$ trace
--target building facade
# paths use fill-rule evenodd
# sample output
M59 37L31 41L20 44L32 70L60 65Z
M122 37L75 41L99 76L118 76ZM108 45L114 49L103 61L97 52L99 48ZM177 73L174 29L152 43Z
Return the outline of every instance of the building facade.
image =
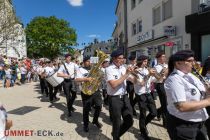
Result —
M191 48L191 43L190 34L185 33L185 16L191 14L191 0L184 1L174 0L132 0L127 4L128 16L128 49L129 55L136 55L138 56L142 54L149 55L152 59L158 51L164 51L166 54L168 56L178 51L178 50L189 49Z
M19 23L16 17L12 4L11 0L1 0L0 13L0 51L0 55L5 55L9 57L18 58L22 58L25 56L27 56L26 45L26 36L24 30L23 25Z
M115 46L119 49L122 49L124 53L125 57L127 54L127 45L128 41L127 32L127 22L128 24L127 19L127 0L118 0L115 12L115 14L118 18L116 23L115 26L114 30L112 34L112 36L115 42Z
M112 51L114 47L115 44L113 40L107 40L109 41L104 42L106 41L98 42L91 43L89 46L87 46L84 48L83 57L91 57L95 55L95 50L99 50L104 52L105 53L109 55Z
M192 0L192 14L187 15L186 18L186 32L191 34L191 49L195 51L196 59L202 61L203 63L205 59L209 56L210 56L210 0L201 0L203 1L197 0Z

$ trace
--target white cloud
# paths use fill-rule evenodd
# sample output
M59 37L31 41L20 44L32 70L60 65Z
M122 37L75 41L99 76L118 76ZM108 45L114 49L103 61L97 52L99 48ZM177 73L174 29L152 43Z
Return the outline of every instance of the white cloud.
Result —
M73 6L82 6L83 4L83 0L67 0L70 5Z
M100 35L92 34L90 35L89 35L86 37L93 38L100 38Z

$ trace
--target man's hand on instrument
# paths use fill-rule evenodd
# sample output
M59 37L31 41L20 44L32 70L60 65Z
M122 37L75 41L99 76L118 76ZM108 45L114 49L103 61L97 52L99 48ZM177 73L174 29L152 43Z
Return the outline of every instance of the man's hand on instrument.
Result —
M131 67L129 66L126 70L126 74L129 74L135 71L135 67Z
M87 82L92 82L95 78L90 77L86 77L85 80Z
M149 74L151 75L155 75L156 73L156 69L152 68L150 69L149 70Z

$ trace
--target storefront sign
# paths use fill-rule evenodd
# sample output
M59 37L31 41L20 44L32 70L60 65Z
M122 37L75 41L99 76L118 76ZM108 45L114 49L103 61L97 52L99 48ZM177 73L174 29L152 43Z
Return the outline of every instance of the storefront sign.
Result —
M148 40L153 39L154 35L154 34L153 30L151 30L149 31L145 33L144 33L137 37L137 43L140 43Z
M176 26L164 26L164 35L167 36L175 36L176 34Z
M173 42L167 42L166 41L165 46L169 47L173 47L175 43Z

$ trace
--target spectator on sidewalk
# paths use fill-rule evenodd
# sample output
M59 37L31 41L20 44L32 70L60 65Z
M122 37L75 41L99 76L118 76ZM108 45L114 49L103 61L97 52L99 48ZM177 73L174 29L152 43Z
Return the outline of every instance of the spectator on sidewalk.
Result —
M21 83L24 84L25 82L27 71L27 70L24 64L21 64L21 69L20 67L21 75Z

